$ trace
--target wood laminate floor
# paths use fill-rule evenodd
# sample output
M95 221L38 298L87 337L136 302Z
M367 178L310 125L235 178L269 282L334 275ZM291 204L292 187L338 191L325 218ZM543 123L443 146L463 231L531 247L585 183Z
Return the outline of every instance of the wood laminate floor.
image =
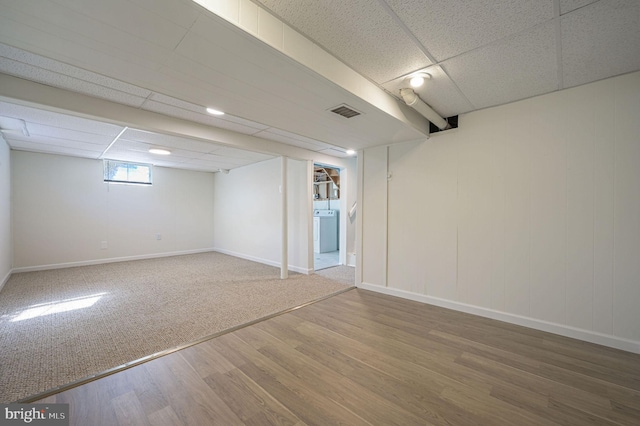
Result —
M362 290L354 290L222 336L39 401L70 403L71 425L269 425L340 424L353 425L554 425L640 425L640 355L624 352L492 320Z

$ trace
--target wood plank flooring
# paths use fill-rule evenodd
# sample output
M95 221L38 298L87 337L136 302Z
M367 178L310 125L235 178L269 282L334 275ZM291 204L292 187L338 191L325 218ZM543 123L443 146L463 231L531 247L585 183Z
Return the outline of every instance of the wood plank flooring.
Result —
M624 352L492 320L362 290L353 290L64 392L37 402L69 402L72 425L332 425L640 425L640 355Z

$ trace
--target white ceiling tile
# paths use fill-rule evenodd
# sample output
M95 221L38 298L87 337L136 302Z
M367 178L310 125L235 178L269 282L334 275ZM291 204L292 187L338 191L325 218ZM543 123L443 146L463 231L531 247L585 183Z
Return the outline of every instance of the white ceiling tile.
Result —
M501 104L550 92L558 89L556 45L554 23L550 21L516 37L489 45L446 61L442 65L452 79L476 108L482 108Z
M0 56L6 73L133 105L149 97L144 109L250 135L269 128L262 136L315 150L320 140L337 146L358 148L415 139L422 136L417 129L386 114L356 96L365 89L354 89L356 73L343 65L347 62L374 81L395 80L398 76L431 66L427 57L399 22L398 16L437 59L457 54L433 69L435 78L419 94L442 115L452 115L477 107L500 104L558 89L557 54L562 53L566 86L638 69L637 2L624 1L546 0L541 1L509 0L450 0L376 0L262 0L291 26L283 25L284 32L274 31L275 38L283 38L284 50L308 65L308 46L313 46L312 71L188 0L43 0L0 2ZM177 141L168 148L203 162L226 161L235 165L264 159L263 154L239 153L226 147L215 150L216 158L201 158L206 141ZM58 118L29 121L28 114L16 117L31 123L52 126L48 143L60 139L81 143L79 132L93 132ZM239 5L239 22L258 28L258 6L250 0L232 0ZM346 103L364 112L360 119L345 121L326 112L329 107ZM215 105L231 114L221 118L204 115L198 108ZM562 23L563 52L556 52L555 25ZM341 58L343 62L316 52L321 46ZM549 23L558 4L565 15ZM140 148L155 141L132 139ZM301 38L292 28L307 33L309 40ZM325 147L331 156L343 150ZM393 84L384 84L391 93L398 90ZM385 104L395 107L394 100L384 97ZM129 154L149 155L131 148ZM108 127L115 135L122 127ZM98 128L105 123L90 122Z
M553 1L509 0L451 0L447 1L433 0L386 0L393 10L434 57L439 61L444 60L487 44L518 33L540 23L553 18Z
M45 135L34 135L26 136L19 134L10 134L9 137L12 141L19 141L27 143L35 143L44 146L50 146L52 149L59 148L77 149L83 151L102 152L109 144L98 144L74 140L72 140Z
M602 0L561 17L563 82L566 88L633 71L640 69L640 1L634 0Z
M284 1L276 0L258 0L265 6L294 28L304 34L357 71L380 83L393 79L397 76L432 64L429 60L402 29L378 2L366 0L336 1L328 2L313 0Z
M107 135L102 135L73 129L54 127L36 123L27 123L28 130L31 137L37 137L42 136L57 139L64 139L70 141L76 141L86 143L94 144L102 147L103 149L111 143L114 137Z
M111 146L105 155L106 156L112 155L112 154L117 152L119 153L130 152L143 153L147 154L149 148L154 145L141 142L128 140L120 138Z
M92 134L108 136L112 138L118 135L123 128L122 126L87 119L73 116L5 102L0 102L0 116L10 117L25 120L29 127L29 123L36 123L62 129L69 129Z
M422 87L413 89L420 97L420 98L442 116L447 117L468 112L474 109L470 102L458 90L453 82L440 66L432 66L422 70L432 75L431 79L427 80ZM404 76L382 85L387 91L400 100L402 100L399 94L400 89L410 87Z
M560 13L565 14L572 11L585 6L599 0L560 0Z
M96 159L102 151L93 149L95 145L85 144L85 146L75 147L55 145L47 143L43 143L35 141L13 138L5 138L11 148L19 150L65 155ZM89 149L82 149L84 148L91 148Z
M52 86L96 97L131 106L140 107L146 98L133 95L89 82L19 62L10 59L0 58L0 72L11 75Z
M130 65L136 63L140 64L149 61L163 61L187 31L180 27L176 34L171 35L172 41L163 41L161 36L158 40L151 34L143 38L134 34L139 31L162 32L164 23L160 21L156 22L156 29L149 28L154 25L144 21L144 14L133 13L139 21L137 29L135 24L129 29L116 27L128 21L130 16L126 0L122 0L108 13L114 15L123 15L122 21L104 22L100 15L90 15L82 12L84 2L78 2L71 7L66 7L56 1L42 0L35 2L10 2L6 5L0 3L0 16L8 18L24 28L18 29L18 34L28 31L30 35L29 40L36 42L38 50L28 49L35 53L42 54L42 46L51 51L64 51L68 57L73 57L85 64L84 51L106 53L113 57L127 60ZM112 2L101 2L93 0L90 8L99 3L110 6ZM3 42L13 45L11 34L6 39L2 37ZM126 67L121 73L127 71ZM103 62L103 66L109 65Z
M151 93L149 90L89 71L55 60L20 49L0 43L0 56L9 59L59 74L80 80L139 97L144 98L148 97Z

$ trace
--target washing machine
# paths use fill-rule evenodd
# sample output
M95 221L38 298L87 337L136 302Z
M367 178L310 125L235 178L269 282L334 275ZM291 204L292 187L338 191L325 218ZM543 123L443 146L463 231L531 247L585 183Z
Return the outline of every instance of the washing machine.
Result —
M336 251L339 249L338 240L338 215L339 211L335 210L324 210L316 209L314 212L314 253L323 253Z

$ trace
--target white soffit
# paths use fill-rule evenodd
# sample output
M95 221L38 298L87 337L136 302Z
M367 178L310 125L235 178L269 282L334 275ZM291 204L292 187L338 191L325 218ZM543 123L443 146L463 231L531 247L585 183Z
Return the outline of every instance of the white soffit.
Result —
M254 134L262 129L267 127L255 122L250 126L236 122L230 119L232 116L225 114L227 119L220 119L214 116L205 113L195 112L164 103L151 100L147 100L142 107L142 109L192 121L208 125L225 129L244 134ZM247 122L249 120L241 120Z
M206 111L205 106L198 105L158 93L152 93L147 102L156 102L195 113L192 117L199 117L208 120L205 124L210 124L219 127L225 128L223 123L231 123L251 129L247 131L248 135L252 132L266 129L268 126L246 119L228 114L221 116L213 116L205 112ZM142 107L146 109L146 104Z
M259 107L278 110L278 97L288 102L297 102L301 111L310 107L314 112L323 99L327 101L322 110L341 103L351 103L360 110L371 109L369 126L353 131L350 125L343 125L334 134L321 137L313 136L323 134L322 125L311 131L305 131L304 126L313 126L325 120L317 115L314 122L306 120L302 122L294 118L280 125L265 122L273 127L282 128L337 145L345 144L353 138L361 138L362 144L371 145L418 139L428 134L428 122L413 110L390 96L378 87L301 34L290 28L263 8L248 8L249 12L243 13L243 8L250 0L240 0L239 12L230 13L224 5L238 1L203 1L210 11L258 38L283 54L289 65L283 66L282 58L267 51L261 43L239 37L234 37L236 44L220 43L227 31L212 16L202 15L177 49L187 59L192 61L197 67L182 68L183 73L196 72L198 67L206 66L209 70L201 69L195 78L204 79L208 75L210 79L214 64L217 72L228 66L229 71L223 73L220 78L238 78L248 82L254 81L252 92L264 88L265 77L269 75L279 76L281 80L270 79L268 104ZM239 59L252 62L243 66L232 67L227 63L214 60L213 50L243 52ZM247 18L247 14L255 14L257 28L249 28L242 23L255 21ZM174 57L172 65L179 67L183 60L177 61ZM192 35L198 35L209 43L196 40ZM247 93L240 91L235 95L247 97ZM296 110L288 109L288 115L297 114ZM251 108L251 104L244 104L244 109ZM281 118L283 114L278 114L271 119ZM388 59L378 56L377 61ZM429 61L419 63L427 66ZM343 141L340 135L347 135ZM204 52L211 56L205 58Z
M332 148L331 145L285 131L273 128L271 128L255 134L255 136L288 144L315 151L324 150L322 149Z
M319 152L327 155L334 156L344 158L349 158L353 156L348 154L343 150L339 150L334 148L327 148L329 149L324 149L317 152Z
M117 143L121 140L126 140L135 141L151 145L173 149L182 149L199 153L209 153L221 148L221 146L212 143L175 136L156 133L129 128L128 128L119 139Z

